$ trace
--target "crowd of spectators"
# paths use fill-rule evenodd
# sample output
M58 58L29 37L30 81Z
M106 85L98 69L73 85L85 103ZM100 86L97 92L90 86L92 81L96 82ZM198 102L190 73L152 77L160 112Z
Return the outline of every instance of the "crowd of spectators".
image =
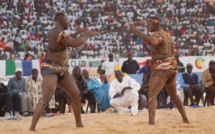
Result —
M162 27L171 34L175 42L175 48L179 56L209 56L214 55L215 33L215 7L211 5L203 0L120 0L9 0L0 3L0 59L12 59L16 60L27 59L38 59L45 54L48 43L48 39L47 38L49 30L54 26L52 19L56 12L64 11L67 14L71 25L67 31L69 33L74 32L81 27L85 27L89 30L96 30L101 31L100 35L90 39L82 48L71 48L70 58L76 59L83 58L87 58L87 59L108 57L109 52L121 57L125 57L127 52L132 52L135 57L142 57L150 55L150 47L138 37L130 32L127 23L128 22L135 24L142 32L147 33L146 20L148 15L154 13L160 16Z

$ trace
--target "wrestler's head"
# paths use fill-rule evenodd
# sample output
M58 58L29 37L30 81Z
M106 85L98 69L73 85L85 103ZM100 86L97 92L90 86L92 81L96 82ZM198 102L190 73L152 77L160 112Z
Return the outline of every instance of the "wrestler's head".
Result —
M35 80L37 79L38 75L38 70L36 69L32 69L32 79Z
M153 32L157 31L160 27L160 17L157 15L153 13L151 13L148 17L147 23L148 25L148 30L149 32Z
M84 79L89 79L89 73L85 68L83 71L82 69L82 75L86 78Z
M68 18L66 14L62 12L58 12L60 13L56 13L55 18L54 16L54 21L59 24L64 28L62 29L66 29L65 30L69 28L69 23Z
M188 63L186 67L188 73L191 73L193 68L193 65L189 63Z

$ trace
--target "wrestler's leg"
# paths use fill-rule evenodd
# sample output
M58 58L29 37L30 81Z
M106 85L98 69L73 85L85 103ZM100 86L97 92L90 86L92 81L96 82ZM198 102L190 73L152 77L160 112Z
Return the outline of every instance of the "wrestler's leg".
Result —
M149 116L149 120L148 124L151 125L155 124L155 114L157 106L157 96L159 93L163 88L165 84L165 83L164 79L163 81L161 77L153 75L154 76L151 76L149 84L148 99L148 106L149 104L148 110Z
M38 121L42 113L46 107L48 103L51 99L55 91L57 84L57 82L58 78L56 74L48 74L43 77L42 86L42 97L40 101L39 99L38 105L37 105L35 110L34 113L31 125L29 130L31 131L35 131L35 128Z
M80 92L77 86L73 77L69 74L67 74L64 79L63 78L60 82L59 80L59 84L71 97L72 101L72 105L73 109L76 122L76 126L79 127L83 127L81 120L81 105L80 101L81 97L80 96Z
M177 94L176 89L176 83L174 80L173 83L166 85L165 88L167 92L173 100L177 107L179 112L180 112L181 115L183 119L184 124L185 123L189 123L189 121L186 114L183 104L180 98Z

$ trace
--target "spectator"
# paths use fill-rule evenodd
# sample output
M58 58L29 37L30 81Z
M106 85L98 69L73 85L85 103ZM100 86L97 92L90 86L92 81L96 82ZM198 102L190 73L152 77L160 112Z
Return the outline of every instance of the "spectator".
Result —
M150 68L151 60L149 59L147 60L146 61L146 65L141 68L138 72L138 74L142 74L143 72L143 74L149 70Z
M122 70L124 73L131 74L136 74L139 69L139 66L136 60L133 60L132 57L133 56L132 52L128 52L127 54L128 60L124 61L122 66Z
M68 110L69 114L70 113L72 109L71 100L70 96L61 88L58 86L57 87L55 92L56 100L59 104L59 109L60 113L64 114L65 112L65 105L67 104L69 109Z
M199 102L201 98L203 95L204 91L201 87L199 83L198 76L197 74L193 73L192 72L193 67L192 64L188 63L186 67L187 71L187 72L182 74L182 77L183 81L181 86L183 87L185 97L184 100L184 105L186 105L187 107L188 98L190 98L191 106L196 104L199 105ZM193 95L195 95L195 100L194 102Z
M0 106L6 106L5 112L5 116L3 117L7 118L11 118L9 117L13 116L13 102L11 93L8 93L7 88L3 83L0 83Z
M115 70L115 73L116 79L113 80L110 85L110 90L109 94L111 98L110 103L119 113L122 113L126 112L126 111L129 106L131 106L131 115L135 115L138 114L138 90L140 89L140 85L133 79L128 76L124 76L120 68L116 66L114 70Z
M208 99L207 101L209 102L210 100L211 105L214 105L215 91L215 61L213 60L212 59L209 63L209 68L204 71L202 75L202 84L205 88L206 90L206 94L210 97L206 98Z
M108 57L109 59L107 61L103 62L101 69L102 69L104 73L102 74L109 75L113 75L114 73L114 66L118 65L117 64L113 59L113 54L109 54Z
M81 103L84 104L86 103L86 99L88 100L88 104L90 107L90 111L91 109L90 113L95 113L96 103L95 99L94 94L93 92L88 90L87 84L85 79L83 75L81 73L81 68L77 66L73 68L73 72L72 73L78 87L81 93ZM82 108L81 112L84 113L83 108Z
M9 81L7 86L10 93L11 91L12 95L18 98L17 96L21 97L20 98L20 102L22 107L21 111L22 111L24 115L26 111L27 112L32 112L33 110L31 102L31 98L28 94L27 96L26 90L26 86L24 78L22 76L22 70L18 68L15 73L15 77L11 78Z
M178 69L178 73L180 73L185 72L185 68L183 64L179 59L179 56L177 54L175 57L177 61Z
M89 73L85 68L83 71L82 69L82 74L85 78L86 80L87 86L89 90L94 92L94 94L97 104L99 104L99 108L102 112L111 107L110 102L110 98L108 94L109 93L109 89L110 85L107 83L103 84L103 85L95 78L91 78L89 77Z
M31 103L33 110L36 108L37 104L42 96L42 77L40 77L38 76L39 72L37 69L32 69L32 75L29 77L25 79L27 94L29 95L31 99ZM53 96L49 103L49 108L51 108L55 107L55 100L54 96Z

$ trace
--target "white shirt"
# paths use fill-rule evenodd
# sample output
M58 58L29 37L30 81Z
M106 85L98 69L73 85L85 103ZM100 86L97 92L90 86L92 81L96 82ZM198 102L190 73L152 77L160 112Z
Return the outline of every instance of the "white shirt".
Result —
M114 61L110 62L109 60L107 61L105 61L102 65L101 69L104 70L105 70L105 75L113 75L114 73L114 67L118 65L118 63Z
M140 84L133 79L128 76L124 76L122 81L121 83L116 79L115 79L111 82L110 87L109 95L112 99L114 95L120 92L121 92L124 87L132 87L130 88L137 90L137 92L140 88Z

